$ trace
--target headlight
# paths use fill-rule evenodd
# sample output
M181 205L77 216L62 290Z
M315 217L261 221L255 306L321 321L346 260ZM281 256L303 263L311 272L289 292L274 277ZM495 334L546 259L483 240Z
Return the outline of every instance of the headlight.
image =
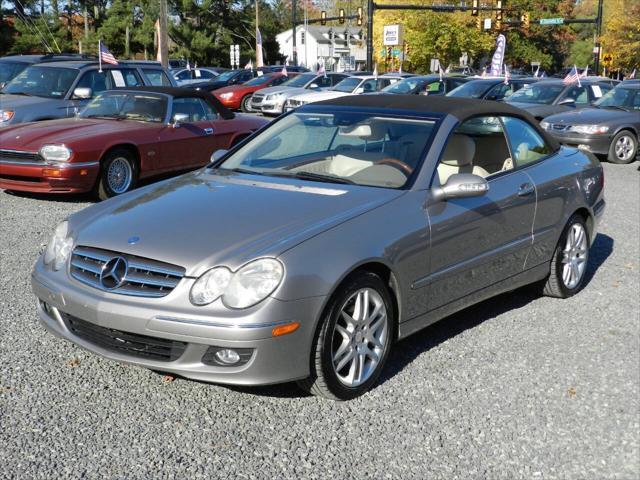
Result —
M57 226L53 235L47 246L44 256L44 262L47 266L53 262L52 268L57 271L62 267L70 255L73 245L73 240L69 233L67 221L63 221Z
M550 126L550 123L545 121L541 121L540 124L541 128L548 130Z
M221 93L220 96L221 98L226 99L230 98L234 95L233 94L232 92Z
M275 94L269 95L264 99L267 100L276 100L282 97L283 95L283 93L279 93Z
M13 117L15 112L14 111L6 110L0 110L0 123L6 122L10 121Z
M221 297L225 306L235 309L247 308L260 302L269 296L278 286L282 280L284 272L282 264L277 260L268 258L252 261L234 273L224 267L216 267L206 272L196 280L190 291L190 300L195 305L206 305Z
M40 155L44 160L54 162L65 162L69 160L71 156L72 152L70 149L63 145L44 145L40 150Z
M609 132L609 127L600 125L573 125L570 129L571 131L584 134L603 134Z

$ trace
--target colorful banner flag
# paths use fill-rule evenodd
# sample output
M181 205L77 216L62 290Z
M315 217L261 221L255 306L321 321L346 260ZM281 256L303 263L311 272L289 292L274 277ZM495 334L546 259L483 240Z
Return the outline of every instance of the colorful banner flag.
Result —
M506 39L504 35L500 34L497 38L496 43L496 49L492 59L490 75L494 76L501 76L503 69L503 64L506 46Z

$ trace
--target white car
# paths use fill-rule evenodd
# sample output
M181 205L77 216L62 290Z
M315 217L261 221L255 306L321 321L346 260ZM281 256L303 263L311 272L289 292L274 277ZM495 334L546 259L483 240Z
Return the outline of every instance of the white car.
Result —
M366 93L373 93L378 91L387 86L402 80L402 76L383 75L385 76L369 76L351 76L344 79L333 87L323 91L311 91L296 95L287 100L285 104L285 111L293 110L304 104L338 98L343 96Z

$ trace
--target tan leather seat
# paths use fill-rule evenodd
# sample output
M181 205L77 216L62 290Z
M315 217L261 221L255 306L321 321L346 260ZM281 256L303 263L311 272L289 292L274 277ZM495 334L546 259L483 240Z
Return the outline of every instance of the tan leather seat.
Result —
M473 166L473 160L475 153L475 143L473 139L466 135L458 134L454 134L449 140L437 170L440 185L444 185L451 175L459 173L472 173L486 178L489 174L484 168L477 166Z

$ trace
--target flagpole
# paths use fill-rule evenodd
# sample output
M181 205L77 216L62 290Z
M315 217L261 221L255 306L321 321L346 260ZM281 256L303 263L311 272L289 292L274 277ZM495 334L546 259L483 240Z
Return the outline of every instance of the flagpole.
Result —
M102 58L101 49L101 41L99 38L98 49L99 67L99 73L102 73L102 67L101 56Z

